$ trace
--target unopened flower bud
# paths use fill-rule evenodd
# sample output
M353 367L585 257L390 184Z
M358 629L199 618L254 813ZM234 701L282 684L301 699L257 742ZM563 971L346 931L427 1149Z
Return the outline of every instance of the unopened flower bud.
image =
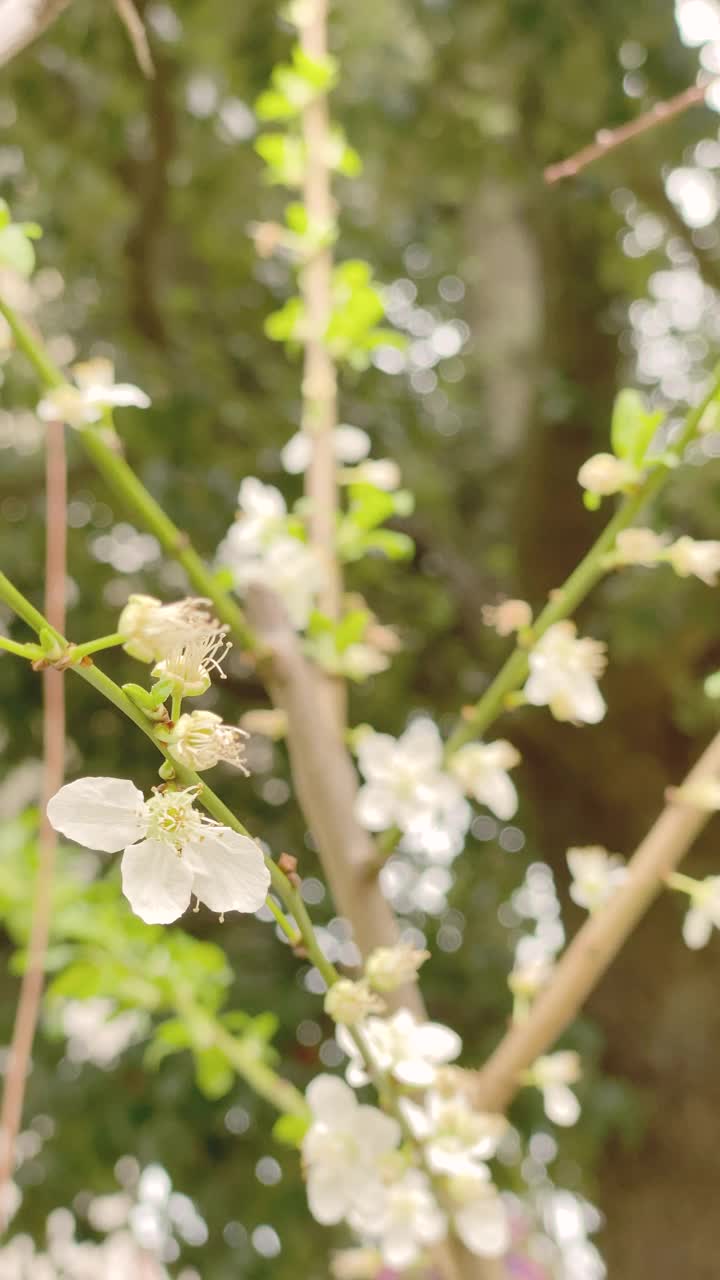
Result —
M400 943L391 947L381 947L374 949L368 958L365 969L366 977L370 985L378 992L387 993L416 980L419 969L430 956L429 951L416 949L409 944Z
M614 564L651 566L656 564L665 549L665 543L662 537L649 528L637 527L624 530L617 535L615 553L612 557Z
M483 622L494 629L498 635L504 637L529 627L532 621L532 611L530 606L526 601L519 599L507 599L496 605L487 605L483 607L482 614Z
M357 982L343 978L334 983L325 996L324 1005L325 1012L336 1022L348 1026L354 1026L369 1015L382 1013L385 1009L384 1001L370 990L368 983L363 980Z
M608 453L600 453L588 459L581 467L578 473L578 482L588 492L602 496L612 495L621 491L636 483L640 477L640 472L629 463Z

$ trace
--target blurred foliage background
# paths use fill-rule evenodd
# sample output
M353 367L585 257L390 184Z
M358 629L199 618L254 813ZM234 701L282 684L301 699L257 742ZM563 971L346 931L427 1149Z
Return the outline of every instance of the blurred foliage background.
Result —
M611 155L570 182L544 187L542 168L693 80L699 61L717 71L713 4L641 0L629 9L615 0L483 0L336 0L331 41L343 69L334 109L364 161L363 177L337 188L343 207L339 255L367 257L387 287L389 316L411 339L406 358L343 381L342 418L370 431L376 455L397 457L418 508L405 524L418 546L411 566L369 560L351 568L350 582L405 641L391 671L352 691L352 718L398 734L414 708L444 720L483 690L506 645L482 625L481 606L505 593L540 603L580 557L605 517L584 511L574 476L582 459L606 446L610 406L617 386L633 381L682 409L720 347L717 122L711 108L699 108ZM144 81L111 7L75 0L54 27L0 75L0 190L16 216L43 224L35 315L60 363L103 353L153 397L152 411L117 415L129 459L178 523L209 558L233 517L238 483L252 473L296 496L278 453L299 422L299 372L263 334L264 317L289 294L284 265L255 257L250 224L278 215L284 194L262 184L252 105L291 38L275 7L253 0L176 0L143 5L158 76ZM405 913L434 950L424 981L432 1014L463 1032L470 1063L496 1042L510 1007L504 983L519 922L503 904L533 860L551 864L562 889L566 846L598 842L628 854L713 727L714 710L701 697L702 678L720 664L718 592L639 570L610 578L583 609L582 628L610 644L607 720L578 732L539 712L515 713L511 735L523 753L521 818L509 831L486 819L455 866L449 897ZM561 1140L552 1179L593 1195L608 1218L601 1240L612 1279L716 1276L714 1208L720 1183L717 941L698 957L684 950L676 901L656 907L616 964L569 1041L590 1056L584 1122ZM325 1277L328 1236L308 1218L295 1155L270 1140L271 1111L240 1084L216 1102L198 1092L187 1054L148 1071L138 1046L111 1071L70 1062L61 1039L41 1038L30 1085L27 1116L52 1115L56 1132L21 1170L28 1194L18 1222L39 1237L49 1209L115 1186L113 1167L125 1155L162 1163L209 1223L209 1243L183 1256L208 1280L292 1276ZM130 591L173 597L184 590L183 576L110 498L70 435L70 634L76 641L107 632ZM253 1015L272 1008L283 1067L301 1087L321 1062L334 1066L330 1027L292 958L260 922L220 926L204 915L187 918L192 934L221 943L233 968L232 1003ZM2 365L0 561L37 603L43 540L43 453L31 371L17 358ZM294 849L306 877L318 874L311 843L290 796L283 749L256 746L250 781L221 777L221 793L273 847ZM68 684L72 771L117 774L151 786L156 766L150 749L79 681ZM35 801L40 740L39 682L18 661L1 658L3 811L8 818ZM663 498L665 523L697 537L717 537L720 490L714 436ZM262 691L239 654L221 698L227 719L263 703ZM282 1250L270 1258L250 1243L257 1224L273 1224ZM10 1033L17 979L2 978L2 1039ZM691 874L713 870L712 836L692 855ZM116 652L104 663L118 681L132 678L132 664ZM526 1128L540 1119L525 1099L515 1118ZM317 888L317 915L331 921L332 906Z

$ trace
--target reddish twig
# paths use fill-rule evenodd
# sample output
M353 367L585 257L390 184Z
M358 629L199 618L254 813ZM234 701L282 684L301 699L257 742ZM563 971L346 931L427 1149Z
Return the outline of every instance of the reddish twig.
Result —
M5 1190L14 1172L16 1142L21 1123L26 1083L30 1069L32 1048L39 1014L50 925L56 845L56 837L45 816L46 801L62 784L64 772L65 718L63 673L50 668L43 672L43 765L42 812L39 840L39 859L35 885L31 928L26 968L22 979L0 1109L0 1230L5 1230L7 1223ZM45 613L52 626L63 633L65 621L66 560L66 466L63 424L53 423L48 425L46 451L46 500Z
M597 133L593 142L565 160L549 166L544 170L544 179L548 186L565 178L576 176L578 172L617 147L637 136L671 120L693 106L703 102L709 89L716 81L692 86L670 99L656 103L651 109L636 119L615 129L602 129Z

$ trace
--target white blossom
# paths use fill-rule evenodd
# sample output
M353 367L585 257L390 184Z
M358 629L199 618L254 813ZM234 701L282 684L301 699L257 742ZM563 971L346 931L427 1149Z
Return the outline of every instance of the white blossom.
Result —
M461 1175L452 1177L448 1188L450 1197L455 1207L452 1216L454 1229L466 1248L475 1255L483 1257L501 1257L508 1251L511 1241L509 1216L501 1197L489 1177L488 1171L481 1166L467 1170Z
M325 576L320 561L312 549L294 537L280 536L270 545L262 556L233 559L226 539L225 559L233 573L236 587L243 595L255 583L274 591L281 599L292 624L299 631L307 625ZM222 547L219 553L223 559Z
M110 1067L131 1043L137 1040L145 1033L147 1017L142 1011L130 1009L119 1012L114 1001L103 997L96 997L86 1000L68 1000L63 1002L60 1009L60 1020L63 1032L67 1039L67 1055L70 1061L78 1063L89 1062L102 1067Z
M372 991L365 980L355 981L342 977L330 987L325 997L324 1004L325 1011L336 1023L348 1026L354 1026L369 1015L383 1012L385 1007L384 1001Z
M219 624L209 611L210 600L200 598L188 598L165 605L153 596L132 593L122 611L118 623L118 633L124 637L124 649L131 656L143 662L156 662L168 656L181 640L199 632L217 631Z
M368 458L357 466L344 468L339 474L339 481L344 484L351 484L364 483L386 492L392 492L400 488L402 477L399 465L392 459L386 458L372 459Z
M213 673L225 679L221 664L232 646L226 638L228 627L219 627L179 635L176 644L169 648L167 655L152 668L153 678L171 683L175 693L183 697L199 696L209 689Z
M387 1018L370 1017L358 1027L375 1069L382 1073L389 1073L401 1084L421 1088L430 1087L436 1080L438 1068L455 1059L461 1051L462 1043L457 1033L442 1024L431 1022L420 1022L409 1010L402 1008ZM342 1025L335 1030L338 1043L350 1059L346 1072L349 1083L356 1087L369 1081L360 1052L353 1038Z
M631 464L608 453L599 453L586 460L578 472L578 482L586 491L601 496L613 495L637 483L641 476L640 472Z
M487 605L483 607L482 614L483 622L494 629L498 635L504 637L529 627L532 622L532 612L530 604L521 599L506 599L495 605Z
M460 849L470 821L471 811L456 780L443 770L443 745L437 728L429 718L417 718L398 739L369 730L360 736L357 748L358 765L365 780L357 795L355 813L362 826L371 831L381 831L396 825L404 834L408 848L414 851L435 853L439 856L454 856Z
M114 407L129 406L146 409L151 403L147 394L132 384L115 383L113 362L108 359L97 358L89 361L76 364L72 369L75 385L66 384L48 391L37 407L38 417L43 421L59 420L75 427L81 427L100 420L104 410Z
M467 794L488 808L501 820L508 820L516 813L518 802L517 792L508 771L520 763L521 755L507 740L498 740L492 743L469 743L455 752L450 761L450 770L460 782Z
M121 865L123 890L135 914L148 923L166 924L176 920L189 906L192 894L218 914L228 911L253 912L263 906L271 879L260 850L253 840L207 818L194 808L196 789L156 791L147 801L131 781L90 776L65 785L52 797L47 806L47 818L55 829L82 846L104 852L124 851Z
M507 1129L507 1122L503 1115L474 1111L463 1096L456 1092L448 1094L438 1087L428 1091L421 1106L409 1099L401 1099L401 1107L413 1134L423 1144L426 1163L431 1172L446 1175L473 1174L478 1166L495 1155L499 1144Z
M355 464L365 458L370 450L371 444L370 437L360 428L346 424L340 424L333 432L333 446L336 459L339 463ZM310 464L313 448L313 439L312 434L299 430L287 443L281 452L281 459L285 471L290 474L299 474L305 471Z
M649 528L641 527L634 527L622 531L616 536L615 551L611 555L613 563L617 565L640 565L646 567L651 567L657 563L664 553L666 545L665 539Z
M235 554L245 557L259 555L279 536L285 533L287 521L287 507L284 497L276 487L265 484L255 477L249 476L242 480L238 495L238 516L228 535L227 541L232 547Z
M690 904L683 923L683 938L688 947L695 950L705 947L711 939L713 927L720 929L720 876L709 876L701 880L695 880L685 875L671 874L668 878L669 885L689 894Z
M696 576L709 586L717 585L720 568L720 541L712 540L699 541L684 535L671 545L663 555L680 577Z
M610 854L602 845L568 849L566 856L568 867L573 878L570 888L570 896L576 904L592 912L606 903L627 877L628 868L619 855Z
M383 1197L382 1162L398 1145L401 1134L399 1123L373 1106L359 1104L352 1089L336 1077L325 1074L316 1077L307 1088L306 1096L312 1115L312 1123L302 1142L303 1161L306 1170L308 1202L313 1218L325 1225L338 1223L353 1210L365 1207L373 1214Z
M554 955L542 941L534 935L527 935L519 940L515 952L512 970L508 978L509 988L519 1001L526 1004L533 999L546 984L552 974L554 966Z
M410 1169L398 1180L388 1186L378 1204L369 1210L362 1206L355 1207L348 1217L350 1226L377 1241L384 1262L390 1267L403 1270L413 1265L425 1249L443 1239L447 1230L447 1218L435 1199L427 1176L419 1170Z
M245 743L249 735L244 729L224 724L221 717L208 710L196 710L190 713L183 713L168 733L159 728L158 735L167 741L170 754L184 766L199 772L212 768L220 762L231 764L245 774L249 773L245 759Z
M581 1075L580 1056L574 1051L558 1051L538 1058L526 1075L526 1082L535 1085L542 1093L544 1109L549 1119L561 1126L569 1127L575 1124L580 1114L580 1105L569 1085L578 1081Z
M416 980L420 966L431 956L428 950L420 950L406 943L399 943L390 947L377 947L370 953L365 966L365 974L371 986L380 993L387 993Z
M575 624L567 620L552 624L529 654L530 674L523 691L528 702L535 706L548 705L555 719L594 724L600 722L607 707L596 683L606 666L605 645L591 638L578 638Z

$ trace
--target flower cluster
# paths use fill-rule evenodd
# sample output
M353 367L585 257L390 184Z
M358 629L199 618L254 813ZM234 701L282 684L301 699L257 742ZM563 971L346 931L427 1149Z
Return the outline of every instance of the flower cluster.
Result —
M307 624L323 581L323 570L314 552L297 536L283 496L275 487L264 484L255 477L246 477L239 488L237 519L218 548L218 561L230 570L237 591L244 596L253 584L264 585L278 594L283 602L290 620L296 629L303 629Z
M507 1123L500 1116L474 1113L442 1069L461 1051L459 1037L441 1024L418 1022L408 1010L401 1010L388 1019L369 1017L356 1028L374 1075L401 1084L406 1092L398 1104L405 1128L414 1141L403 1143L401 1123L372 1106L359 1105L351 1086L359 1087L369 1079L354 1036L342 1025L338 1027L338 1041L350 1057L346 1083L332 1076L319 1076L306 1091L313 1121L302 1143L309 1205L315 1219L325 1224L345 1221L365 1242L361 1257L377 1256L381 1263L401 1270L421 1261L425 1250L446 1237L450 1224L468 1249L479 1256L502 1256L509 1246L506 1209L492 1181L487 1162L496 1152ZM425 1096L409 1097L406 1090L426 1090Z
M110 853L124 850L121 866L123 891L135 913L147 923L166 924L178 919L190 905L192 895L222 916L225 911L254 912L264 904L271 879L260 849L250 838L210 820L195 809L196 789L158 789L147 801L130 780L89 777L64 785L48 802L47 818L57 831L86 848Z
M683 923L683 937L687 946L694 950L703 949L709 942L714 928L720 929L720 876L709 876L700 881L678 873L673 873L668 876L667 884L672 888L680 890L688 895L690 904Z
M517 809L517 794L508 773L520 760L519 754L510 743L500 740L493 743L472 743L458 749L445 768L442 740L435 724L426 717L415 718L399 739L367 729L357 736L357 758L360 771L365 781L358 793L355 816L371 832L397 827L403 834L403 849L441 863L451 861L462 848L471 818L471 810L465 794L488 807L502 820L510 818Z
M565 933L561 918L561 908L550 867L543 863L533 863L527 870L524 882L512 895L511 904L513 913L523 919L535 921L534 932L522 934L516 946L512 970L507 980L514 998L513 1019L518 1020L526 1015L534 999L552 976L556 957L564 945Z

